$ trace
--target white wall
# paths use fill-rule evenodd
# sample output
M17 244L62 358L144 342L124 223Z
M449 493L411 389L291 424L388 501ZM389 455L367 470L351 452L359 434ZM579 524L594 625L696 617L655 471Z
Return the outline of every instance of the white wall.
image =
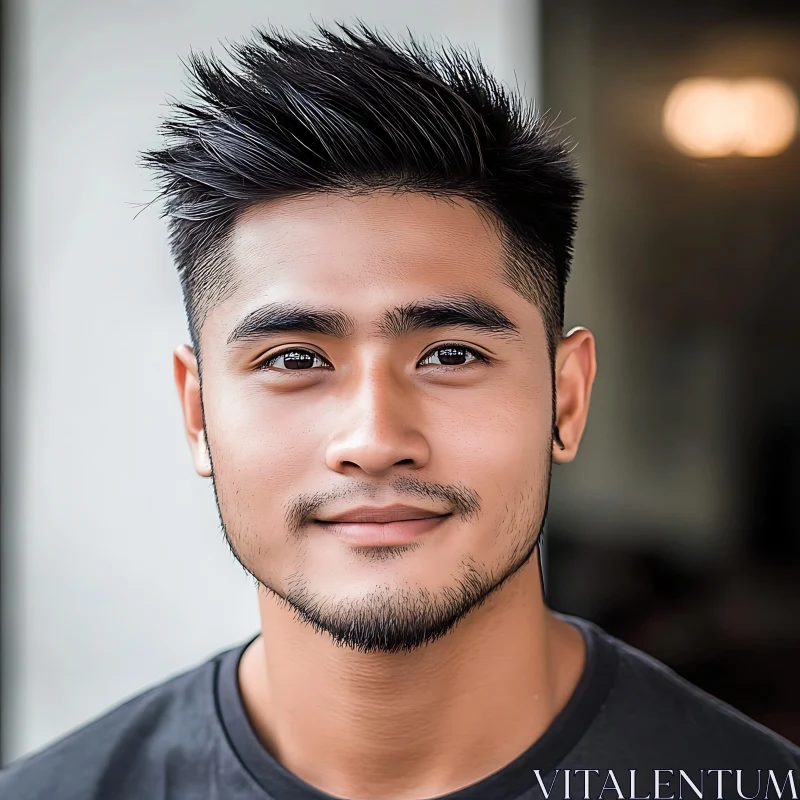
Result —
M138 204L153 198L151 178L135 165L139 151L157 144L156 127L168 94L182 96L183 69L179 61L191 48L223 52L219 42L248 34L253 25L275 22L288 28L310 30L310 20L351 20L353 14L400 35L405 29L479 47L486 63L504 80L519 83L532 96L538 83L536 0L359 1L193 0L71 0L19 0L10 21L8 88L4 93L3 368L4 453L3 474L3 732L5 761L36 749L134 693L245 639L258 629L254 590L223 544L210 484L195 476L189 458L171 375L171 350L186 337L179 287L167 250L165 228L154 207L135 218Z

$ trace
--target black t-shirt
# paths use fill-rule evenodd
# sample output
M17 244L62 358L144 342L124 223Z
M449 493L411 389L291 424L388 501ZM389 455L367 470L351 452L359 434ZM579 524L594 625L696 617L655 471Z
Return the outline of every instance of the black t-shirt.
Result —
M572 697L542 737L516 759L485 779L441 798L445 800L532 800L536 798L740 798L796 798L800 793L800 749L681 679L664 665L612 637L588 621L563 616L583 633L587 646L586 668ZM249 641L141 694L38 753L15 762L0 773L1 800L284 800L330 800L331 796L316 789L283 768L260 744L244 712L237 677L239 659Z

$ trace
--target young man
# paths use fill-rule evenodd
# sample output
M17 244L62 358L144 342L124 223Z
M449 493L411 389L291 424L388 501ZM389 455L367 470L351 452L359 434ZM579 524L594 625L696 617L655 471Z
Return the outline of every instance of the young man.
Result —
M196 470L213 481L223 527L234 555L257 583L262 626L258 637L136 697L40 753L14 764L0 778L3 800L160 800L186 798L225 800L376 800L619 797L798 797L800 751L584 620L556 615L544 603L537 545L546 514L552 465L574 459L584 429L596 366L594 340L585 328L562 335L563 307L580 185L563 144L517 100L505 94L477 61L450 49L435 54L379 37L363 27L303 40L265 32L235 50L236 71L208 58L192 57L197 102L178 105L163 129L169 142L144 157L160 179L193 342L175 351L174 372Z

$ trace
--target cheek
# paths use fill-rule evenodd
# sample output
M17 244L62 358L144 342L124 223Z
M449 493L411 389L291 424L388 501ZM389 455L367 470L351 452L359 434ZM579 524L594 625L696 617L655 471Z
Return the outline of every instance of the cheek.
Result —
M531 380L530 385L516 384L513 390L492 391L492 395L460 406L458 413L437 421L437 426L443 458L450 460L450 466L443 464L443 469L456 479L468 483L470 475L478 482L510 488L513 485L526 485L541 472L543 460L548 457L550 448L552 406L551 393L542 391L541 384Z
M208 435L214 470L214 480L220 513L228 536L242 564L260 579L277 586L272 565L294 563L299 556L297 545L286 533L286 501L309 484L309 475L319 472L314 434L298 414L282 413L266 406L263 399L239 393L205 400Z
M477 476L480 481L495 481L505 485L523 480L533 464L538 465L548 441L547 426L531 423L526 426L508 424L508 419L495 417L482 420L452 439L452 444L442 448L442 455L447 450L451 451L449 458L450 468L446 469L454 480L467 483L467 475ZM451 453L454 446L459 450L458 455Z
M317 434L306 419L291 408L281 408L281 404L266 404L263 397L252 393L238 393L234 396L213 397L206 404L206 416L210 446L218 489L229 486L235 494L235 503L240 506L257 499L257 512L262 513L272 505L279 506L281 501L303 484L303 477L317 466Z
M472 546L497 550L506 550L509 535L516 540L521 529L527 529L542 512L547 492L548 473L545 448L549 440L545 439L546 427L531 425L526 428L506 426L499 422L497 428L476 430L471 438L471 448L459 473L453 473L459 480L474 489L481 497L481 520L476 527L475 534L479 539Z

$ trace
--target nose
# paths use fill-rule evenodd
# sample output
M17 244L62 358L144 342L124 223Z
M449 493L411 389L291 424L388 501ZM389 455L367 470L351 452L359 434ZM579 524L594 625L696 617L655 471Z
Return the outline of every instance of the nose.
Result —
M421 417L418 406L405 390L390 375L373 373L364 375L353 393L349 394L326 448L326 463L329 469L345 474L360 470L371 476L378 476L398 466L420 469L428 463L430 456L429 444L420 427Z

